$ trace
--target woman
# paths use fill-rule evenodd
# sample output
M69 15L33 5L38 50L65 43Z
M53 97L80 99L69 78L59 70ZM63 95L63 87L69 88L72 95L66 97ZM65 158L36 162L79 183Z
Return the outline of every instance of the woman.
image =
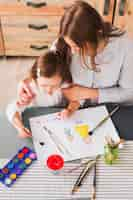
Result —
M89 4L82 1L78 1L68 8L61 20L60 26L59 37L52 46L52 48L55 48L62 52L62 55L66 61L70 68L72 75L73 81L75 85L68 89L64 89L64 92L67 97L72 100L83 100L81 99L89 100L90 103L112 103L133 104L133 42L123 32L118 29L111 26L111 24L104 22L101 17L94 8L92 8ZM19 90L19 97L20 95L19 105L26 105L34 96L34 95L28 86L28 80L23 81Z

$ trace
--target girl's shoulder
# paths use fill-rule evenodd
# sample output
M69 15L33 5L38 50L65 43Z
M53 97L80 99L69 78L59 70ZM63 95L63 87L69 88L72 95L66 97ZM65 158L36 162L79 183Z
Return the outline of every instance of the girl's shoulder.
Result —
M31 89L34 93L37 91L38 91L38 87L36 81L32 79L29 84L29 85Z

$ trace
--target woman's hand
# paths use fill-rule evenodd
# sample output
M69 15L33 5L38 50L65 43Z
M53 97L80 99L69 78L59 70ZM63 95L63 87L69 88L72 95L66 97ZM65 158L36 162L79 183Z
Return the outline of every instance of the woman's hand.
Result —
M78 85L74 84L76 85L72 85L71 87L62 89L64 95L68 100L73 101L78 101L84 99L97 99L98 97L98 89L89 88Z
M24 127L23 127L18 130L19 134L18 136L21 138L29 138L30 137L31 139L32 135L32 134L29 129L28 129Z
M18 99L17 104L19 107L24 106L26 106L30 104L35 96L35 95L31 89L30 86L30 80L28 79L24 79L26 80L21 81L18 88Z

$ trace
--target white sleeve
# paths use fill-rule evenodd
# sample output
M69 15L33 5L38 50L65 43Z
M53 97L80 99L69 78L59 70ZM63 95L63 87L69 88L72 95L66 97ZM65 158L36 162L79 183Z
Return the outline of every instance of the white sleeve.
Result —
M10 103L9 103L6 109L6 115L10 123L13 123L13 118L16 112L19 112L20 114L21 117L21 113L25 110L26 106L23 106L20 108L19 109L16 103L16 100L14 100Z
M51 51L55 51L56 49L56 44L58 40L57 38L52 44L50 48Z

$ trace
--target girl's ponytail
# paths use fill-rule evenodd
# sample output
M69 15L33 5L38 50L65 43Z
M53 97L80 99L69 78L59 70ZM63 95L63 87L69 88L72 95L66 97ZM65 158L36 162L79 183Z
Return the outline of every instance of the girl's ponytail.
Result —
M63 38L64 37L59 37L59 38L56 44L56 50L59 56L59 59L61 59L62 63L63 70L62 71L64 79L64 81L72 82L72 78L70 70L70 66L72 58L71 50L69 46L67 44Z

